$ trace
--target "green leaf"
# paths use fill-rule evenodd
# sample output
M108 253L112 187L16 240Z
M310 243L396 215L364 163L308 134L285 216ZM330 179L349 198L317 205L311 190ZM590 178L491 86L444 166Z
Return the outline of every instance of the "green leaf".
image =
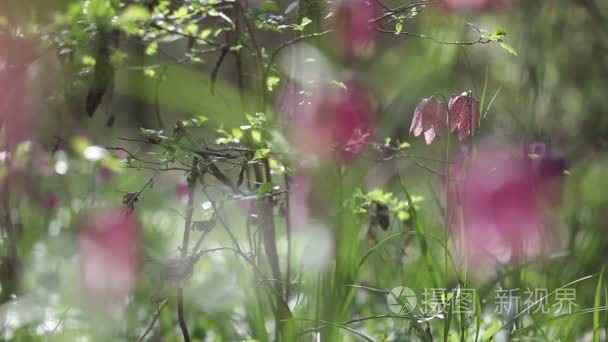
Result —
M140 5L129 5L123 12L120 16L118 20L119 24L130 23L134 23L138 21L145 21L150 18L150 14L148 10L144 7Z
M146 21L150 19L150 14L148 10L144 7L140 5L130 5L124 10L120 16L117 21L118 26L128 33L132 34L137 32L138 28L137 23L140 22Z
M276 76L268 76L266 83L268 90L268 91L272 91L276 85L280 82L280 78Z
M200 125L208 121L209 120L206 116L202 115L196 115L190 120L196 125Z
M410 143L406 142L402 142L398 145L398 149L402 149L409 148L411 146Z
M83 65L90 67L91 67L95 66L96 62L96 59L93 57L89 55L83 55L81 59Z
M303 17L300 25L303 27L307 26L308 24L312 23L312 20L307 17Z
M500 42L500 46L507 51L512 54L516 56L518 56L518 55L515 49L509 45L503 42Z
M233 137L238 138L236 139L241 139L243 137L243 133L240 129L236 128L233 128L231 131Z
M81 136L76 136L78 137L73 138L71 144L73 150L79 154L83 154L85 149L90 146L91 146L91 142L86 138Z
M158 50L158 42L154 41L147 46L145 52L147 56L151 56L156 54Z
M268 193L272 191L273 185L271 182L266 182L262 184L261 184L257 191L259 195L267 194Z
M263 148L256 150L256 151L254 155L253 160L263 159L268 157L271 151L269 148Z
M252 138L256 143L260 143L262 139L262 134L259 130L253 129L255 130L251 130L251 134Z
M403 27L403 24L401 22L397 22L395 25L395 33L398 34L402 31Z

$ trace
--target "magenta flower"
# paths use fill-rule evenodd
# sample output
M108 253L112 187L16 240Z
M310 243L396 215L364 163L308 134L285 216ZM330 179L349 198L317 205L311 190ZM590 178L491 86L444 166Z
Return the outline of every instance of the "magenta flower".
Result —
M102 183L106 183L110 182L114 175L114 173L110 168L103 166L101 166L98 170L97 175L97 179Z
M433 97L429 98L424 98L419 100L417 105L415 111L410 130L410 134L414 134L414 136L418 136L424 133L425 140L427 144L431 144L435 138L441 135L447 129L447 109L445 103L438 101Z
M115 318L120 318L126 303L127 298L131 293L135 286L139 265L139 252L141 241L140 227L136 219L126 214L124 210L113 209L111 210L103 210L87 215L80 220L79 247L82 285L88 301L106 313Z
M344 162L352 161L355 157L361 153L371 134L371 127L374 114L371 108L371 103L366 89L353 80L345 83L346 89L333 84L320 84L309 87L305 87L294 81L289 81L286 85L279 97L278 108L281 120L286 129L290 140L294 148L305 158L310 155L324 158L332 155Z
M465 93L459 95L452 95L448 105L450 121L450 129L452 132L457 129L459 140L462 141L469 135L473 135L479 121L480 113L480 105L478 100L467 94Z
M10 150L20 142L31 138L33 131L34 118L31 110L33 99L28 98L29 93L28 88L27 68L35 57L35 53L29 42L22 38L13 37L9 34L0 34L0 126L5 136L6 146Z
M373 46L376 39L377 33L373 23L371 21L376 18L378 12L376 2L369 0L343 0L337 2L337 7L334 9L335 13L335 29L333 37L337 48L344 54L348 56L361 56L366 54Z
M177 198L182 201L186 202L188 197L189 191L189 186L187 180L180 180L176 185L175 189Z
M453 220L452 228L455 244L458 254L479 265L496 265L504 263L518 263L545 252L550 219L546 211L555 207L548 206L544 199L547 189L544 185L548 181L558 178L563 172L564 163L553 163L550 158L538 165L546 165L539 168L533 167L528 156L514 155L507 145L487 145L479 149L474 160L470 160L469 156L459 156L452 171L450 191L450 206ZM551 169L551 172L544 172L543 169Z

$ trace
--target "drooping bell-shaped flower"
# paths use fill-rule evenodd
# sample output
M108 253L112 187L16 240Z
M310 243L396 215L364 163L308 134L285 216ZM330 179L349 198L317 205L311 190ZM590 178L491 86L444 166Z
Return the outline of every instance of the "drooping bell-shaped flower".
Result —
M417 105L415 111L410 130L410 134L414 134L414 136L419 136L423 133L427 144L431 144L435 138L441 135L447 128L447 108L445 104L437 100L433 97L425 98L419 100Z
M79 225L79 248L82 286L88 302L92 304L113 318L120 318L128 298L135 286L139 267L139 252L141 241L141 233L139 224L134 217L119 209L107 209L91 213L81 218Z
M458 130L458 136L460 141L465 140L467 136L473 135L479 121L480 113L480 104L478 100L467 93L464 93L460 95L452 95L448 104L450 127L450 131Z

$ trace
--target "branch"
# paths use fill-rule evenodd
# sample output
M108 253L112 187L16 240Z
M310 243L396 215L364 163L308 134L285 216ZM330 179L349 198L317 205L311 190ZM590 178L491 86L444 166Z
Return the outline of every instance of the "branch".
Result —
M194 189L196 184L198 172L196 166L198 163L198 158L193 158L193 165L188 182L188 196L187 207L181 251L181 257L184 261L188 256L188 251L189 237L194 207ZM178 289L177 297L178 305L177 309L178 313L178 320L185 342L190 342L190 337L184 315L183 290L182 285Z
M481 35L477 40L471 41L444 41L427 35L408 32L409 31L404 31L398 32L393 30L389 30L382 28L376 28L376 30L382 33L388 33L398 35L403 35L420 38L427 39L432 41L438 43L446 45L451 45L466 46L478 44L487 44L492 42L490 39L484 39Z
M161 304L158 308L157 311L153 317L153 318L149 325L142 335L138 338L137 342L142 342L145 338L147 335L152 329L156 323L159 317L161 312L165 306L167 302L168 299L164 299Z

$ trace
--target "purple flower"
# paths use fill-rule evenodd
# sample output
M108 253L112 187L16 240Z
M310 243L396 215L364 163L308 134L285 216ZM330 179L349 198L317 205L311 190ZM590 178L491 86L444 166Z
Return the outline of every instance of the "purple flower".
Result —
M545 153L537 164L532 163L528 156L512 152L518 150L504 144L487 144L479 148L474 159L469 155L462 155L458 157L452 170L449 189L450 206L452 215L452 230L458 254L477 265L493 266L504 263L519 263L546 251L548 239L547 235L553 215L547 215L547 211L556 208L560 201L547 202L547 195L554 197L554 188L547 187L552 181L560 179L566 163Z
M329 157L336 157L343 162L350 162L361 153L370 136L372 121L374 117L369 96L365 88L355 81L349 81L345 83L345 88L332 84L323 83L312 86L303 86L294 81L289 81L285 86L278 99L278 109L282 122L286 129L291 143L296 150L304 156Z
M424 133L426 143L431 144L435 138L441 135L447 129L447 110L445 104L432 97L430 98L424 98L419 100L417 105L415 111L410 130L410 134L414 134L414 136L418 136Z
M480 116L480 106L479 101L471 96L465 93L460 95L452 95L448 104L450 120L450 131L458 130L459 141L463 141L468 135L473 135Z
M343 54L351 56L360 56L365 55L369 48L373 47L377 34L376 29L371 21L376 18L378 12L376 2L369 0L342 0L337 2L337 6L335 9L335 30L333 35L336 47L338 47Z
M128 216L124 210L118 209L102 210L87 215L80 220L79 247L82 286L87 296L87 300L114 318L120 318L126 303L126 299L134 288L139 267L139 253L141 241L141 233L139 224L132 216Z

